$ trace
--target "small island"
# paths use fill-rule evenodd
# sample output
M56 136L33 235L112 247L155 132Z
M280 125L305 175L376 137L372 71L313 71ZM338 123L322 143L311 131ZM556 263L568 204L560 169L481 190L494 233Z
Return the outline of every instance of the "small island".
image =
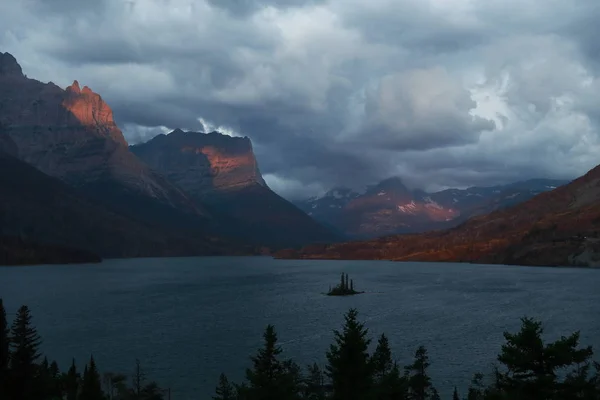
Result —
M354 290L353 280L349 279L348 274L342 273L341 276L341 280L340 284L332 288L331 289L331 285L327 294L329 296L347 296L360 294L365 292Z

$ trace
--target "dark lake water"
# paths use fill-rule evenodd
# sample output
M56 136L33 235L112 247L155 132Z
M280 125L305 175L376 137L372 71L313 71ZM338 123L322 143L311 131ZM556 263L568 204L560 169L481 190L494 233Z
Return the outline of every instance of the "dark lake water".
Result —
M581 329L583 343L600 349L600 270L538 268L450 264L337 261L286 261L258 258L192 258L109 260L99 265L15 267L0 268L0 294L10 315L23 303L32 309L35 324L43 337L45 353L65 369L73 356L82 365L92 352L100 369L106 371L131 372L137 357L150 377L172 388L172 399L210 399L220 371L238 381L249 364L249 358L261 344L263 330L269 322L275 325L285 354L304 364L325 361L324 354L332 340L332 330L341 326L344 312L355 306L374 338L384 331L388 336L395 356L403 366L410 361L415 349L422 344L428 348L431 359L431 374L440 392L448 398L454 386L466 388L474 372L489 372L503 341L502 331L519 329L519 317L526 315L544 320L549 339ZM328 297L321 294L332 284L336 284L342 271L349 273L357 288L368 293L352 297Z

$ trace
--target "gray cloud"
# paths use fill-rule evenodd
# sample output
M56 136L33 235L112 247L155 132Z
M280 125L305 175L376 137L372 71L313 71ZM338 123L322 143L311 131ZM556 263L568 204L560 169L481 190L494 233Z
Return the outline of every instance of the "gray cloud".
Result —
M203 130L203 124L252 138L261 169L275 189L288 196L308 195L338 185L361 186L398 173L414 187L430 188L491 184L539 176L571 178L600 163L599 60L596 22L600 16L600 6L596 0L563 1L559 0L328 0L270 0L240 1L143 0L121 1L25 0L21 2L0 2L0 50L15 54L28 76L66 86L76 79L98 91L110 104L129 141L137 142L172 128Z

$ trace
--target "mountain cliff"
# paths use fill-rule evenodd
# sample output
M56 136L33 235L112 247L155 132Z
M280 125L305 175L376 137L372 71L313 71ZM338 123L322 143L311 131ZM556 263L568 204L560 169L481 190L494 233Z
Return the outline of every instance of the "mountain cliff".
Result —
M299 252L288 251L280 253L281 257L348 259L380 259L409 261L435 261L538 265L577 265L600 266L600 166L568 184L540 194L525 202L484 215L477 216L454 228L420 234L389 236L374 240L308 247Z
M222 222L225 233L247 240L254 244L268 245L272 247L295 246L309 243L335 240L336 236L293 205L279 196L270 189L263 179L253 152L249 138L233 137L214 132L208 134L176 130L167 135L159 135L148 142L130 147L131 151L146 163L183 189L195 199L205 204L211 213Z
M538 179L491 187L473 187L466 189L450 189L433 193L428 193L418 190L410 190L397 178L390 178L369 187L362 194L346 188L336 188L323 196L297 202L298 207L302 209L317 220L334 227L354 239L365 239L399 233L416 233L436 229L448 228L458 225L471 217L507 207L527 200L542 192L551 190L568 182L565 181Z
M26 77L14 57L7 53L0 53L0 135L7 135L14 145L13 153L20 159L32 165L46 174L58 178L117 211L132 215L141 220L173 227L180 225L195 231L208 217L208 213L194 202L182 191L146 165L130 152L122 133L114 122L111 109L100 96L87 87L80 88L77 81L64 90L52 83L43 83Z

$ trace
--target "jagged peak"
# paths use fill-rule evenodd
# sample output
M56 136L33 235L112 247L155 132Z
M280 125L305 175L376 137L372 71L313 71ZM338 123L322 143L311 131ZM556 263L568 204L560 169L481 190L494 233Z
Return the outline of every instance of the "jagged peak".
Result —
M81 92L80 86L78 81L76 80L74 80L72 84L66 88L66 91L75 93L80 94Z
M8 52L4 53L0 52L0 76L23 76L22 68L21 67L14 56Z

